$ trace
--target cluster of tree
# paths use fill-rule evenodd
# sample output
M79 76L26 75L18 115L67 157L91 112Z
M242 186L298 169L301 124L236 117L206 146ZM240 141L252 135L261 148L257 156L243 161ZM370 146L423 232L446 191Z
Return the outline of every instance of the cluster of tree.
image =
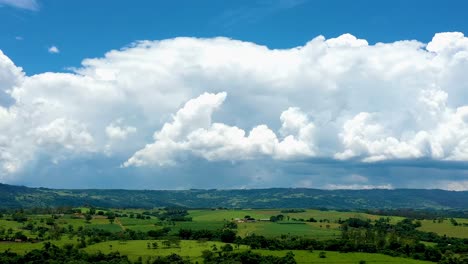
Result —
M270 221L273 222L284 221L285 217L283 214L278 214L280 215L272 216L270 217Z
M203 230L181 229L179 230L178 235L181 239L190 240L201 240L220 241L228 243L233 243L236 239L236 232L231 229L227 228L222 228L224 229L213 230L201 229Z
M193 263L188 259L185 259L179 255L174 253L167 256L161 256L151 257L147 259L144 263L150 264L189 264ZM143 262L141 258L134 264L142 264Z
M165 208L163 212L156 213L155 216L159 218L160 220L165 221L173 221L171 222L178 221L192 221L192 217L188 216L189 214L186 208L176 207L170 207L166 208Z
M58 215L62 214L66 214L81 213L81 210L79 209L74 208L70 206L61 206L57 207L42 207L20 208L22 209L14 208L16 209L10 208L6 208L0 209L0 214L7 215L11 215L17 212L20 212L25 214L28 215L38 214L43 215L50 215L54 214Z
M378 252L394 256L401 256L437 262L445 258L447 254L458 253L461 260L468 252L468 239L454 238L449 238L445 236L440 236L434 233L424 232L415 229L421 226L421 222L408 219L401 221L395 225L390 224L388 219L381 218L373 224L365 224L361 222L352 221L353 227L349 222L345 222L342 226L342 236L341 241L343 244L340 250L345 251L360 251L373 253ZM427 246L419 241L425 241L437 243L434 247Z
M108 254L98 253L94 254L90 254L78 249L71 244L65 245L62 249L50 243L45 243L43 249L35 249L23 255L11 252L7 250L0 254L0 263L8 264L25 263L35 264L50 263L103 263L101 264L110 263L128 264L132 263L127 256L123 256L116 252Z
M468 261L465 256L468 252L468 239L454 238L450 238L432 233L429 233L416 230L420 225L420 222L407 219L400 222L395 225L390 224L389 220L382 218L378 220L373 224L369 221L353 218L343 221L341 229L343 234L340 239L320 241L301 237L287 236L283 236L275 238L269 238L253 234L243 238L237 237L234 243L248 245L253 249L286 250L322 250L346 252L356 252L381 253L393 256L398 256L437 262L446 259L461 261ZM434 246L427 246L419 241L430 241L437 244Z
M452 225L457 226L461 226L468 227L468 223L461 223L457 222L454 218L450 218L450 221Z
M302 209L285 209L280 211L282 212L280 213L299 213L306 212L306 210Z
M399 216L412 219L420 219L418 220L427 219L437 219L449 217L468 218L468 210L445 210L423 209L402 208L400 209L380 209L364 210L363 212L376 215L381 215L383 216L388 215Z
M250 251L233 252L228 250L223 250L218 252L206 250L207 251L203 251L202 255L205 264L233 263L251 263L274 264L293 264L297 263L294 258L294 254L291 252L289 252L283 257L270 256L266 255L266 256Z

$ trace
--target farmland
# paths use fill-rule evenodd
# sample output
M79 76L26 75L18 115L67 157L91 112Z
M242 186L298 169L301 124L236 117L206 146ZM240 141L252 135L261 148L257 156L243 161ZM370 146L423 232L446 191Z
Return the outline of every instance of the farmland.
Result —
M402 216L378 215L367 212L308 209L227 209L221 208L188 210L180 208L124 209L78 207L49 212L10 211L3 214L0 220L0 234L3 240L0 244L0 252L7 251L23 255L34 250L43 250L46 242L62 247L72 247L81 250L87 254L109 254L117 252L128 257L129 261L137 262L141 260L154 261L158 258L170 258L173 253L186 261L210 263L206 252L218 253L211 257L214 262L218 258L229 256L235 258L236 254L248 254L276 258L287 258L288 251L293 253L296 263L357 263L361 261L368 263L430 263L426 261L446 257L440 245L441 241L456 245L457 256L462 258L466 253L468 230L468 218L441 218L409 220ZM402 247L402 252L391 248L393 236L397 236L395 246ZM376 234L384 234L383 239L369 237L369 232ZM362 248L361 242L352 242L355 236L366 243L366 248ZM403 253L406 246L408 253Z

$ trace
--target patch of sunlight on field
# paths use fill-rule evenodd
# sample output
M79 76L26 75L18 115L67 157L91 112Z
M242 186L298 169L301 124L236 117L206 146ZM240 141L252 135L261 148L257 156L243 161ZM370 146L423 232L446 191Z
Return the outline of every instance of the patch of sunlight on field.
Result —
M276 237L282 235L289 235L298 236L317 239L320 240L328 239L332 239L336 238L340 236L340 230L329 228L331 229L326 228L324 223L322 229L318 226L309 223L299 224L280 223L264 222L257 222L253 223L238 223L238 233L242 238L250 234L262 235L268 237Z
M344 220L350 218L355 218L376 220L382 217L389 217L392 224L394 224L404 219L404 217L392 216L383 216L357 212L344 212L329 210L315 210L309 209L304 212L296 213L282 213L280 209L263 209L259 210L253 209L246 209L242 210L190 210L189 212L194 221L214 221L229 220L237 218L244 218L244 216L248 215L256 219L268 219L272 216L281 214L287 217L307 220L314 217L317 220L329 220L332 222L338 221L339 219Z
M262 214L260 210L190 210L189 212L194 221L222 221L226 220L229 221L233 219L239 218L243 218L247 215L257 219L264 218L268 218L272 215L276 215L276 213L265 217L265 214ZM280 211L275 211L278 212Z
M326 258L319 258L319 251L315 251L311 252L303 250L292 250L295 256L294 257L299 264L304 263L326 263L355 264L362 260L366 261L366 263L370 263L377 264L381 263L390 264L394 263L397 264L427 264L432 262L421 261L405 258L393 257L381 254L359 253L343 253L326 251ZM282 257L285 256L288 250L277 251L259 250L252 250L255 252L259 253L263 255L270 255Z
M123 255L127 255L130 259L134 261L140 256L145 260L149 257L160 256L166 256L175 253L184 257L190 257L191 261L202 261L201 255L203 250L211 250L214 244L219 249L226 243L207 241L208 242L188 241L182 240L179 248L164 248L161 240L135 240L133 241L127 241L123 242L117 241L108 241L88 246L85 250L88 252L93 253L100 251L104 253L109 253L114 251L118 251ZM147 243L158 242L158 248L156 249L148 248ZM247 249L247 246L241 246L241 249Z
M422 220L420 221L422 225L422 226L418 228L418 230L428 232L433 232L439 235L446 235L450 237L467 238L468 238L468 226L460 226L462 225L454 226L448 219L441 222L443 223L438 223L437 221L433 222L433 220ZM463 219L457 219L457 222L462 223L467 220Z
M124 217L119 217L118 219L122 225L128 227L126 226L141 225L151 225L157 222L157 220L155 219L140 219Z
M184 229L201 230L205 229L208 230L215 230L223 228L225 222L223 221L207 221L205 222L176 222L176 226L169 226L173 229L171 230L177 231L180 229Z
M9 250L12 252L19 253L17 254L22 254L35 249L40 249L43 247L43 243L26 243L20 242L22 243L16 242L0 242L0 252L5 252L3 251Z
M30 251L35 249L39 249L43 248L44 244L44 242L31 243L29 242L7 242L4 241L0 242L0 252L3 252L7 250L20 254L23 254ZM55 245L61 247L65 245L66 244L76 244L78 243L75 237L71 239L65 236L61 236L63 237L59 240L50 240L48 241Z
M1 220L0 221L0 228L8 229L10 228L14 230L17 229L21 228L24 225L15 221Z
M112 224L108 223L109 224L95 224L87 226L88 229L101 229L110 232L118 232L122 231L122 228L117 224L116 223Z
M283 215L291 216L289 217L298 219L301 218L306 220L311 218L315 218L317 220L322 220L326 219L332 221L332 222L337 221L340 219L343 220L350 218L368 219L372 220L376 220L382 217L386 218L387 216L374 215L365 213L355 212L344 212L329 210L323 210L325 211L317 210L306 210L306 212L296 213L287 213ZM392 216L388 216L392 224L394 224L404 219L404 217Z

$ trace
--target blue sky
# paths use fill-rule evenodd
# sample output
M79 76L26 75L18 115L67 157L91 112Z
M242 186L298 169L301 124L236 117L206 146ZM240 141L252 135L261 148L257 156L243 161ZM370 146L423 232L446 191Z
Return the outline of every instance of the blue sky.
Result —
M145 189L303 187L336 189L397 188L439 188L453 190L468 190L468 99L467 89L468 51L467 1L336 1L279 0L247 1L90 1L0 0L0 165L0 182L33 186L80 188L128 188Z
M344 33L351 33L372 43L411 39L428 42L436 32L455 31L466 32L468 28L465 11L468 7L467 1L427 1L417 0L373 1L359 0L355 1L323 0L311 1L299 0L229 1L212 1L208 0L194 1L131 1L56 1L39 0L23 2L31 2L34 10L14 8L5 4L0 10L0 42L3 51L29 74L34 74L49 71L63 71L68 67L79 66L84 58L99 57L111 49L118 49L137 40L152 40L172 38L181 36L208 37L222 36L266 45L271 48L289 48L302 45L315 36L336 37ZM46 50L54 45L60 49L60 56L51 56Z

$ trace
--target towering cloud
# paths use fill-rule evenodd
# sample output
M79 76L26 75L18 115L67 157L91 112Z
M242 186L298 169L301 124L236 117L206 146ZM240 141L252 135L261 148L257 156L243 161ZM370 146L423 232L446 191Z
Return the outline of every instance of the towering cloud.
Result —
M209 161L237 161L269 159L273 162L287 162L309 160L342 160L368 164L384 161L405 161L410 163L414 160L451 161L468 161L468 41L462 33L438 33L428 45L417 41L372 44L348 34L329 39L319 36L300 47L277 50L251 43L224 38L199 39L195 38L178 38L160 41L141 41L123 49L110 51L103 58L85 59L81 68L72 73L49 73L27 76L5 54L0 54L0 174L4 180L22 176L22 169L40 159L39 167L45 162L58 162L102 154L123 164L122 171L132 167L165 167L184 166L184 161L194 158Z
M154 135L155 142L147 145L139 151L123 165L128 166L159 165L174 164L176 154L189 152L190 154L200 156L208 160L234 160L253 159L265 156L270 156L276 159L287 159L305 156L314 156L312 134L314 127L299 109L291 108L281 114L281 118L283 122L283 131L292 130L292 134L287 133L282 141L277 138L276 134L265 125L256 126L246 135L245 131L237 127L219 123L212 123L211 117L215 109L219 108L226 97L226 93L210 94L206 93L187 102L175 115L172 122L164 124L161 130Z

